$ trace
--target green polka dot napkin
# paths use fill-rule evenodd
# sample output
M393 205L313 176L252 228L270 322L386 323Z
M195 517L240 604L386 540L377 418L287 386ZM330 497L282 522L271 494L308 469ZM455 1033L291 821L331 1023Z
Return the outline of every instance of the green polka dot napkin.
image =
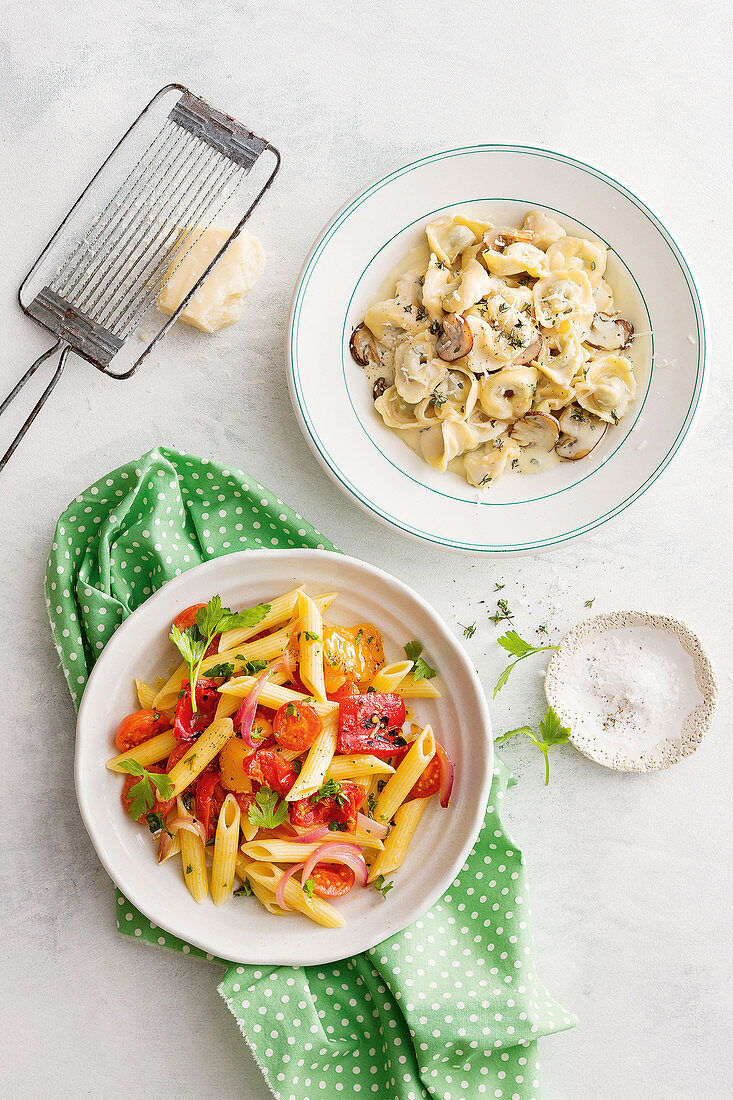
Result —
M528 891L521 854L503 828L498 809L512 777L498 761L483 830L458 879L439 903L409 928L362 955L322 967L254 967L216 961L227 967L219 990L253 1052L274 1095L282 1100L332 1100L336 1096L401 1100L436 1097L446 1100L474 1100L478 1097L537 1100L540 1096L537 1037L574 1026L575 1020L550 998L535 976ZM104 477L76 498L60 518L47 567L46 596L53 633L73 700L78 706L91 666L121 621L167 580L211 557L248 548L302 546L335 549L303 519L245 473L162 446ZM118 927L122 933L201 957L202 952L166 933L147 920L118 892Z

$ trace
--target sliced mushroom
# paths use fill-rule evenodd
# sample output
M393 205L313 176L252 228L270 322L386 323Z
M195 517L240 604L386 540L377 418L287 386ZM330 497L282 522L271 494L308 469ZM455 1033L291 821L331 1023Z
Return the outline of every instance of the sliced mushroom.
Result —
M442 331L436 343L436 350L439 357L446 362L451 362L464 356L470 352L473 346L473 333L464 315L460 313L446 314L443 319L441 327Z
M385 377L380 377L374 382L372 393L375 402L385 391L388 387Z
M563 459L574 460L586 457L602 439L608 425L603 421L576 405L569 405L563 412L559 420L559 426L563 433L555 448L556 453Z
M627 347L634 334L634 327L632 323L618 315L614 315L603 312L596 312L584 341L594 347L605 350L615 350Z
M560 436L560 428L557 420L553 416L542 413L533 412L528 414L523 418L515 422L510 433L511 437L522 447L535 445L543 451L548 452L554 448Z
M479 249L476 258L487 271L491 274L484 255L486 250L496 253L502 253L509 244L521 241L528 243L533 241L534 235L530 230L520 230L510 227L494 227L483 235L483 248Z
M532 342L522 349L512 363L517 366L527 364L537 359L541 352L544 340L542 334L538 334Z
M381 362L376 341L374 336L364 323L360 323L354 330L350 339L349 346L352 357L359 365L364 366L368 365L379 366Z

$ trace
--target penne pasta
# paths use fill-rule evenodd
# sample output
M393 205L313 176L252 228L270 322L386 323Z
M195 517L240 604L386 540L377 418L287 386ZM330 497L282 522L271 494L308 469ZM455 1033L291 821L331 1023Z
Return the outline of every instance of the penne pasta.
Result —
M242 701L242 697L223 694L227 688L230 681L220 687L221 697L217 709L215 717L220 718L229 717L239 709ZM274 661L268 668L272 670L268 683L272 686L282 685L287 680L288 675L282 668L279 661ZM254 683L256 677L251 677L252 683Z
M274 892L256 880L251 880L247 875L246 870L247 860L239 853L236 862L236 874L242 884L247 881L254 895L265 907L271 914L275 915L284 916L288 915L288 911L283 909L277 905Z
M322 719L338 713L338 703L329 701L323 702L314 701L312 697L285 687L274 684L270 681L264 685L259 696L259 704L273 709L277 709L288 702L309 702ZM230 713L234 712L239 706L243 697L248 695L256 680L254 676L243 676L231 680L220 688L222 698L232 696L237 698L237 704Z
M431 726L428 725L412 743L406 755L379 795L373 816L374 820L384 823L389 822L435 754L435 740Z
M385 840L383 850L379 852L370 867L368 882L372 881L379 875L385 875L394 871L403 863L408 846L430 798L418 798L402 804L394 815L395 823Z
M254 660L273 660L282 656L288 644L292 627L288 626L261 639L227 649L219 648L219 652L203 659L201 667L201 675L205 676L208 670L223 662L232 663L240 672L245 666L246 662ZM166 710L175 705L182 686L188 679L189 675L187 666L181 663L155 698L155 709ZM336 593L330 593L315 598L314 602L319 609L328 607L335 597ZM262 623L256 627L255 633L261 633Z
M200 837L187 830L180 829L179 834L184 881L193 898L199 903L204 901L208 893L208 881L206 865L205 847ZM185 808L182 799L177 797L178 817L194 820Z
M165 731L154 736L141 744L114 757L106 762L106 766L109 770L119 772L123 770L118 766L123 762L133 759L144 768L168 758L173 750L179 743L172 731Z
M322 926L331 928L342 927L345 922L344 918L336 908L317 896L307 897L300 884L291 877L286 884L284 890L284 899L288 905ZM244 867L247 878L254 888L255 883L262 884L274 893L284 872L273 864L262 862L251 862Z
M187 752L174 766L168 775L173 785L172 798L180 795L214 758L223 746L233 735L233 724L229 718L217 719L204 731Z
M323 656L323 620L321 612L314 601L301 589L298 595L298 610L303 623L299 635L300 658L299 671L301 681L318 702L326 702Z
M371 686L376 692L383 693L389 693L396 692L399 686L413 667L413 662L409 660L405 660L384 667L377 671L372 681Z
M215 835L211 881L211 893L214 904L219 906L227 900L232 892L239 838L241 812L234 795L228 794L221 809Z
M135 678L135 684L138 699L141 709L155 709L154 705L157 694L156 690L142 680Z
M257 635L280 626L290 620L297 603L299 589L295 589L270 601L270 609L262 620L256 626L235 628L225 632L221 635L219 648L224 651L236 648Z
M415 680L411 673L406 675L394 690L404 698L438 698L442 695L439 690L433 683L432 679L425 679Z
M263 839L241 845L241 853L250 860L279 863L301 863L311 855L321 846L321 842L306 844L276 839Z
M335 712L324 718L322 729L309 750L300 772L293 786L284 798L289 802L296 801L314 792L323 784L327 772L332 762L336 746L338 722L338 706Z
M334 756L328 770L333 779L339 781L345 780L370 778L376 775L386 775L394 773L394 769L389 763L371 755L345 755L343 756Z

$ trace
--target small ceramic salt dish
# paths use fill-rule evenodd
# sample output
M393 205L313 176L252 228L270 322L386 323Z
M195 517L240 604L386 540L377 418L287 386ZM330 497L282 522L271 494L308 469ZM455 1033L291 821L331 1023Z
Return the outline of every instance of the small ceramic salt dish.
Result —
M547 669L545 685L547 699L565 726L571 729L570 741L585 755L604 766L623 771L643 772L665 768L694 753L712 723L718 696L717 679L709 657L699 638L683 623L666 616L634 611L617 611L596 616L575 626L564 636Z

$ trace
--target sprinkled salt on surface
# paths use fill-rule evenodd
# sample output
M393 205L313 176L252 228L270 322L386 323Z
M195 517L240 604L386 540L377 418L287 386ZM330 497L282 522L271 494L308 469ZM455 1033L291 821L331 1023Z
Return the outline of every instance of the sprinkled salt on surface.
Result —
M674 635L644 627L628 627L608 631L591 639L573 654L568 666L565 697L577 714L575 732L596 739L609 753L622 752L631 756L648 751L666 740L679 740L684 719L700 703L702 696L694 677L690 657Z

